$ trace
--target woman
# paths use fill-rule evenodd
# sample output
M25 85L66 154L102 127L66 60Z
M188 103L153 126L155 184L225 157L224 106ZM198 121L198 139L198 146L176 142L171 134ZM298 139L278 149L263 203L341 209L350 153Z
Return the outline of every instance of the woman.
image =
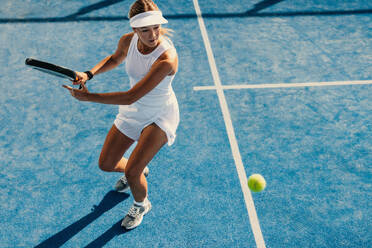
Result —
M119 41L115 53L105 58L89 71L85 72L77 72L78 79L74 84L81 84L80 90L64 85L70 92L72 96L81 101L86 101L119 105L119 112L105 140L99 159L99 166L103 171L112 172L124 172L124 176L118 181L115 187L117 191L124 191L130 187L135 201L122 222L122 226L127 229L136 228L142 221L143 217L151 208L151 204L148 198L147 182L145 176L148 172L147 165L166 142L169 146L174 142L175 134L179 121L178 103L171 85L178 68L178 58L175 48L169 39L165 36L166 30L161 28L161 24L168 23L152 0L138 0L132 4L129 12L130 24L134 32L123 35ZM94 76L112 69L126 60L126 70L130 80L131 89L127 91L107 93L90 93L84 83ZM137 144L128 159L124 158L124 154L136 140Z

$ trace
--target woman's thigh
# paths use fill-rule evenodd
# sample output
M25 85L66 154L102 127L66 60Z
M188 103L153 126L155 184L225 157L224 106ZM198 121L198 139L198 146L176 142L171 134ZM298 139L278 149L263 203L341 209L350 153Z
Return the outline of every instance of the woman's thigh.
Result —
M164 131L154 123L145 128L142 132L137 144L130 156L128 160L125 172L127 176L139 176L147 165L153 158L157 153L167 142L167 137Z
M99 160L99 165L101 169L110 171L115 168L116 164L120 161L124 154L135 141L125 135L117 129L114 124L109 131L107 135L102 149Z

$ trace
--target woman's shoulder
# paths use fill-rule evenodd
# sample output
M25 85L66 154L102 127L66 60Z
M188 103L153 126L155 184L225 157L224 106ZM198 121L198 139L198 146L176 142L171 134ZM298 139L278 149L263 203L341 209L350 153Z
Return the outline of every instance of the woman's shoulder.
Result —
M159 59L164 60L173 60L177 59L177 52L175 48L174 47L170 47L162 53L159 57Z
M175 47L172 41L169 37L165 36L163 36L163 42L162 42L164 46L165 51L163 55L164 55L169 58L174 57L172 58L177 57L177 52Z
M170 75L168 76L173 75L177 72L178 64L178 57L176 49L172 46L170 46L157 58L157 62L161 63L164 65L170 66L172 69L172 71L168 74Z
M171 39L169 39L171 38L165 35L163 35L162 38L162 42L163 46L167 48L167 49L172 48L176 49L175 48L175 47Z
M134 32L130 32L132 33L127 33L122 36L119 41L120 46L123 47L129 47L129 46L134 35Z

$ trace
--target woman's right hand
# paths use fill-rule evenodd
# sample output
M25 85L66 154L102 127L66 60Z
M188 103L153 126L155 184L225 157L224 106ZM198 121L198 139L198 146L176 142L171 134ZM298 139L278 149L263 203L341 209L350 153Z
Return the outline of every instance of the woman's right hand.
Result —
M75 72L77 76L78 79L74 81L73 80L73 85L79 85L84 84L85 86L85 84L88 79L88 75L86 73L82 72Z

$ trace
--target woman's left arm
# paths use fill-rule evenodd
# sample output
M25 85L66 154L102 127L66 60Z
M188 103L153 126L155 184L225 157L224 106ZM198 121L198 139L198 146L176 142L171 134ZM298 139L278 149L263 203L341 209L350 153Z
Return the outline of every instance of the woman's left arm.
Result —
M90 93L84 84L80 90L65 86L64 87L69 90L72 96L81 101L87 101L100 103L104 104L123 105L129 105L135 102L145 95L157 86L166 76L174 74L177 70L178 65L178 61L176 52L172 48L163 54L155 61L150 70L134 87L127 91L123 92L97 93Z

